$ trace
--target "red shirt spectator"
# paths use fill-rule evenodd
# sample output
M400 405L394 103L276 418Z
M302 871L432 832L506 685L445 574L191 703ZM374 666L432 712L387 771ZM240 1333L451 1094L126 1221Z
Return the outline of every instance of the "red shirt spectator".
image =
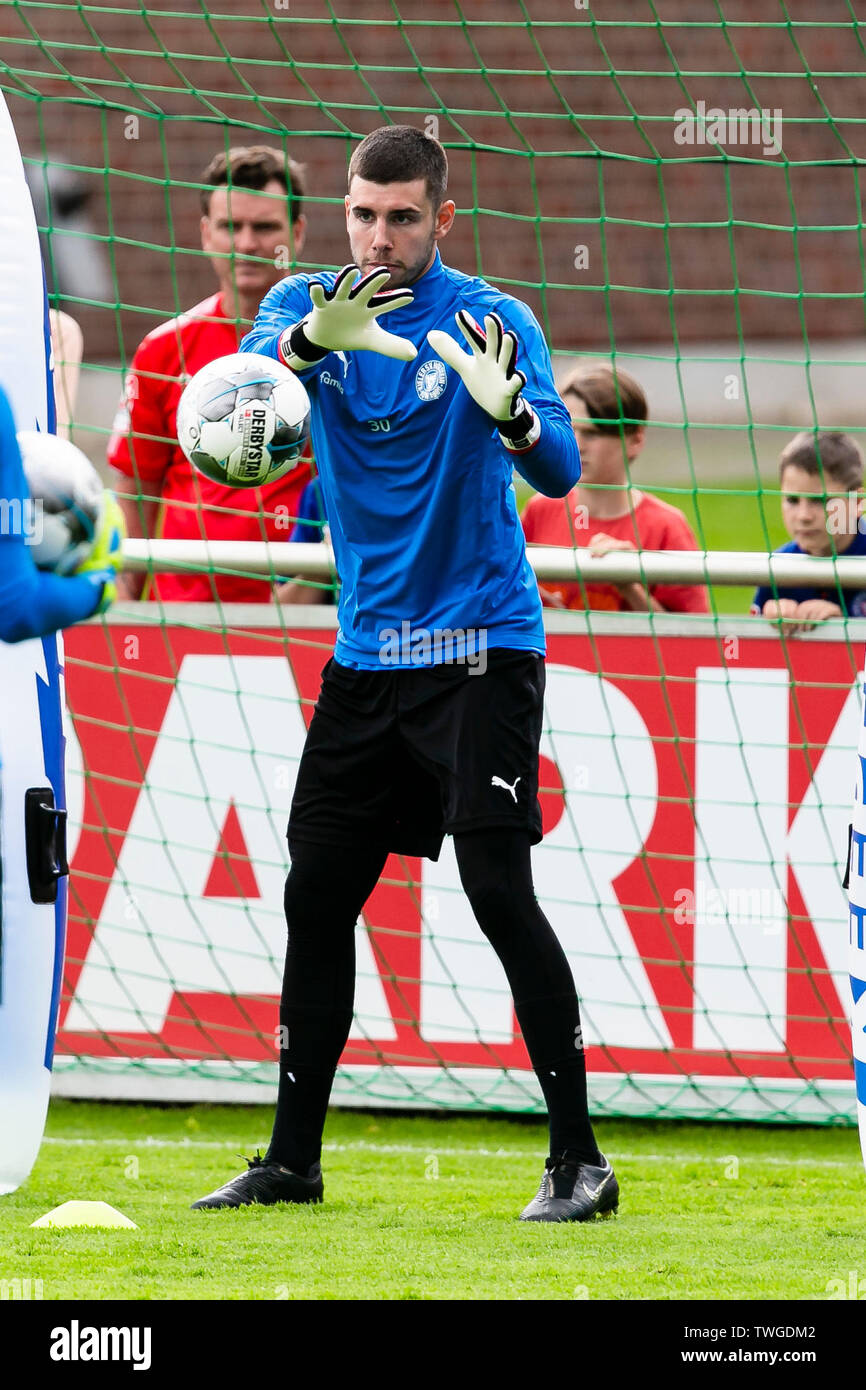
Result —
M633 511L614 517L589 518L577 487L564 500L537 495L531 498L523 513L522 520L526 543L552 546L589 547L595 537L601 534L649 550L697 549L696 540L682 513L672 505L636 490L631 491ZM538 586L544 604L560 608L623 611L630 608L616 587L610 584L586 583L585 588L577 583L543 583ZM699 585L662 585L649 586L650 595L667 611L705 613L709 611L706 589Z
M283 277L303 248L307 225L303 212L304 170L281 149L255 145L219 150L200 177L201 245L210 260L218 283L218 293L149 333L135 353L125 395L109 447L108 461L120 476L115 485L130 537L161 535L167 539L287 540L310 469L302 464L285 478L261 490L229 489L209 482L188 464L176 440L176 409L186 381L215 358L236 353L246 325L253 321L263 296ZM269 601L273 595L269 580L204 574L162 576L155 580L155 594L163 600ZM144 576L126 571L118 577L118 592L124 598L139 597Z
M222 292L148 333L135 353L126 384L126 392L108 448L108 463L136 483L144 494L161 498L163 505L161 536L166 539L287 541L297 515L300 496L310 477L309 464L301 464L284 478L258 489L229 489L210 481L189 464L176 441L175 420L178 401L188 378L215 358L237 352L239 337L236 322L225 315ZM156 596L165 601L269 602L271 595L271 582L243 577L160 574L152 581Z

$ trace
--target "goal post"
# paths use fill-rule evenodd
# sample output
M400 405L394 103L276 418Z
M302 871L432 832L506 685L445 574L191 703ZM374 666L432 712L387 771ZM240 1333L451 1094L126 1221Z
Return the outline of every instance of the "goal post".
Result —
M652 586L671 583L721 586L825 586L857 590L866 584L866 556L817 556L785 553L775 554L745 551L662 551L638 550L593 556L589 548L527 545L527 552L538 581L571 580L609 584L646 583ZM297 543L289 546L264 542L130 540L125 547L125 563L130 570L149 574L179 572L253 574L279 579L294 575L312 579L333 579L336 573L333 552L328 544Z
M0 81L18 135L41 233L50 307L79 323L84 344L61 345L69 434L102 468L125 376L142 337L215 293L214 262L200 240L202 172L216 153L263 143L305 166L307 241L278 247L280 273L331 269L346 263L343 199L348 161L360 138L383 123L410 123L443 141L458 215L445 247L449 263L526 301L544 329L560 385L578 359L610 363L638 378L650 402L645 446L628 465L629 485L682 511L698 548L594 557L566 547L531 552L542 580L707 584L709 615L547 611L548 691L541 769L545 836L534 857L540 898L570 956L582 1001L593 1107L603 1113L851 1123L855 1114L845 957L847 908L840 882L862 710L862 618L837 619L799 638L748 614L754 585L810 582L843 596L865 589L862 558L771 555L784 541L778 456L797 430L863 433L862 31L852 9L724 0L701 9L653 0L597 6L589 0L364 0L237 0L175 8L19 0L3 9ZM55 1084L64 1094L269 1100L275 1083L277 1001L284 943L285 822L304 734L334 635L334 606L187 605L134 603L68 633L70 917ZM541 1105L497 963L470 919L448 846L437 865L392 857L357 929L357 1014L334 1094L339 1103L537 1110ZM131 568L298 576L333 598L336 577L328 548L131 541ZM141 479L129 489L143 504L159 501L158 488Z

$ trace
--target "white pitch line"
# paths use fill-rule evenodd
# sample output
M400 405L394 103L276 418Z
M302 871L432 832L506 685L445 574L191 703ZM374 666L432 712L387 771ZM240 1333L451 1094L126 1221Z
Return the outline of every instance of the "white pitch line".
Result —
M114 1138L99 1138L52 1136L44 1136L42 1143L64 1146L110 1146L131 1149L141 1148L218 1149L246 1146L246 1141L210 1141L185 1138L181 1139L167 1139L151 1136L135 1139L128 1136L122 1136ZM252 1147L258 1148L266 1148L269 1141L265 1140Z
M543 1149L524 1151L483 1148L447 1148L423 1145L383 1144L360 1140L346 1143L323 1143L323 1150L330 1153L360 1152L458 1158L511 1159L539 1159ZM269 1140L265 1139L253 1144L243 1140L212 1141L193 1139L166 1139L149 1136L144 1139L118 1138L78 1138L46 1135L42 1143L63 1146L107 1146L127 1149L154 1148L183 1149L232 1149L249 1148L266 1150ZM712 1164L729 1163L735 1155L716 1156L685 1154L627 1153L605 1150L612 1161L633 1163ZM740 1159L741 1164L822 1169L860 1169L859 1153L849 1161L823 1160L812 1158L786 1159L772 1156Z

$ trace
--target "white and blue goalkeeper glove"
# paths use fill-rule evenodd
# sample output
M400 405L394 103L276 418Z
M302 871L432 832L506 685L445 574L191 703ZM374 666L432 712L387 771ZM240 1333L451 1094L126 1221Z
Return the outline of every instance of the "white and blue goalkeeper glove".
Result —
M540 436L540 423L532 408L521 396L527 377L515 367L518 348L516 334L505 328L499 316L493 313L485 315L483 331L467 311L461 309L454 318L470 348L470 353L464 352L453 337L441 330L428 331L427 340L443 361L456 372L475 401L494 421L505 446L516 453L530 448Z
M107 490L103 494L102 507L93 546L89 555L74 571L75 575L85 578L102 591L94 614L103 614L117 598L116 580L123 563L123 543L126 537L126 527L121 509L113 493Z
M316 282L311 283L309 290L313 308L309 315L281 335L278 348L281 359L293 370L302 370L318 362L330 351L370 350L395 359L410 361L418 354L410 340L388 332L376 322L382 315L412 302L413 296L409 289L382 290L390 275L387 270L373 271L361 277L357 267L352 264L340 270L331 290Z

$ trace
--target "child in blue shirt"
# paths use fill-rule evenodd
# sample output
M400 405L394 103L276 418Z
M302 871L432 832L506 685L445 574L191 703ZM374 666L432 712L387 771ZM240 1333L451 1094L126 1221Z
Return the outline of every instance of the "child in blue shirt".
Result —
M856 441L841 432L801 432L786 446L780 458L781 501L783 522L792 539L776 553L849 556L866 555L866 526L861 518L863 473L863 457ZM781 635L800 633L829 618L866 616L866 589L843 589L836 583L819 586L760 586L755 593L751 611L755 615L785 620L780 625Z

